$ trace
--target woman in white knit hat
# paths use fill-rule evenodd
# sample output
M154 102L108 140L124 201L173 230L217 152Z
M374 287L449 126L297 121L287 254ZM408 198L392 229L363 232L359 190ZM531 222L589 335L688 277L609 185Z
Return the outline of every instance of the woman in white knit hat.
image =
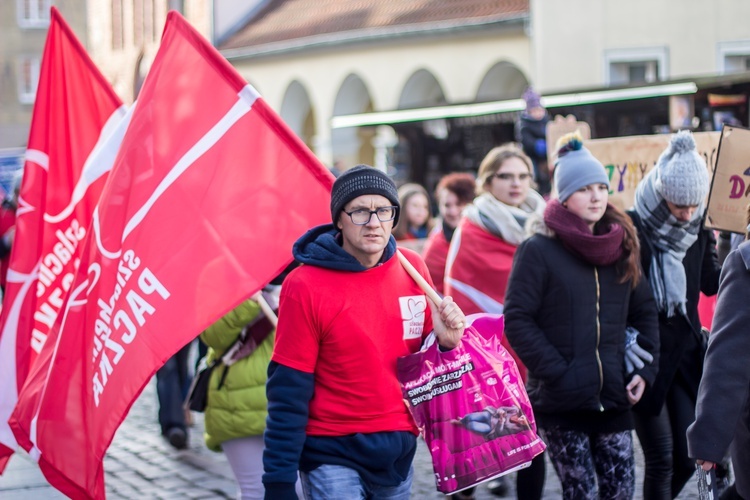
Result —
M637 229L641 245L641 264L650 284L659 313L660 345L659 371L654 385L648 389L636 409L636 430L644 451L646 465L644 487L644 499L671 499L677 496L694 472L694 463L688 456L685 432L694 419L696 398L702 372L705 340L702 334L697 307L700 291L709 296L717 293L721 268L716 253L716 243L712 232L703 228L705 201L709 188L709 178L705 162L696 150L694 139L687 130L673 136L669 145L660 157L655 168L640 182L636 191L634 209L629 212Z

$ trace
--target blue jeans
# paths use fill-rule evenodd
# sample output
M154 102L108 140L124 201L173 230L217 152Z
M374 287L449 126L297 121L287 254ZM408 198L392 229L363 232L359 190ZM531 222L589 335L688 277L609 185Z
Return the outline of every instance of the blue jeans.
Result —
M303 492L306 500L352 500L356 499L379 500L406 500L410 498L413 473L413 467L411 468L407 477L403 482L396 486L391 487L366 484L355 470L347 467L336 465L322 465L308 473L300 472L300 476Z
M190 383L187 364L192 341L176 353L156 372L157 386L157 394L159 402L159 410L158 417L163 435L174 426L186 430L185 416L183 408L183 402Z

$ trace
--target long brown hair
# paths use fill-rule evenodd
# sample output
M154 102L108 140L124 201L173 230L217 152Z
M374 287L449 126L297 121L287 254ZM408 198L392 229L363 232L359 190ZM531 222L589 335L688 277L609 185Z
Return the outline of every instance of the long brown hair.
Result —
M624 231L623 244L623 256L617 264L617 270L620 277L620 283L624 283L630 281L632 288L636 287L642 276L640 261L640 244L638 239L636 230L629 216L620 209L609 203L602 218L596 224L594 228L595 234L599 228L604 229L615 224L620 225Z
M428 235L430 233L435 224L435 220L432 216L430 196L425 188L419 184L415 183L408 183L401 186L398 190L399 201L401 214L398 225L393 229L392 234L396 240L401 240L409 237L410 222L406 214L406 206L410 198L415 195L420 194L424 196L427 201L429 215L425 224Z

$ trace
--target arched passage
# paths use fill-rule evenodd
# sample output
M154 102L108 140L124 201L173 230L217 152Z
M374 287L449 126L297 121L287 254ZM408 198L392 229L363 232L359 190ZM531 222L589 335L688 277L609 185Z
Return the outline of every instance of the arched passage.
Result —
M393 151L395 173L394 177L397 182L419 180L423 182L440 176L441 164L441 158L437 151L428 152L428 144L435 144L446 139L450 131L450 127L447 119L437 119L411 124L405 124L396 128L398 135L397 144ZM400 96L398 105L399 109L409 109L439 106L447 103L443 88L435 76L427 70L419 69L413 73L405 83Z
M437 79L428 70L420 69L410 76L402 90L398 105L398 109L405 109L425 107L441 105L446 103L446 99L441 86Z
M315 135L315 122L314 111L308 93L302 84L294 79L287 88L283 98L280 110L280 116L285 122L308 147L312 148Z
M332 130L331 139L332 153L334 162L339 169L346 169L354 165L362 163L373 165L375 153L372 141L375 132L370 128L352 127L351 128L337 129ZM334 105L333 116L356 114L373 111L373 106L369 91L361 78L355 74L350 74L343 81L336 96Z
M488 70L478 88L475 101L482 102L506 100L520 98L524 91L529 85L529 81L521 71L513 64L509 62L504 61L495 64Z

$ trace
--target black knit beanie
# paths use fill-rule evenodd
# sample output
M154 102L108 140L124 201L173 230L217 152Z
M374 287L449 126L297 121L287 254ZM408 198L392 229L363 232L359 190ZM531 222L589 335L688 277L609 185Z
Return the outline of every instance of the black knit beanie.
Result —
M396 186L387 174L373 167L365 165L358 165L341 174L334 182L331 194L331 210L332 220L335 225L344 206L353 199L363 195L381 195L388 199L393 205L398 207L394 221L394 228L398 222L400 213L400 205Z

